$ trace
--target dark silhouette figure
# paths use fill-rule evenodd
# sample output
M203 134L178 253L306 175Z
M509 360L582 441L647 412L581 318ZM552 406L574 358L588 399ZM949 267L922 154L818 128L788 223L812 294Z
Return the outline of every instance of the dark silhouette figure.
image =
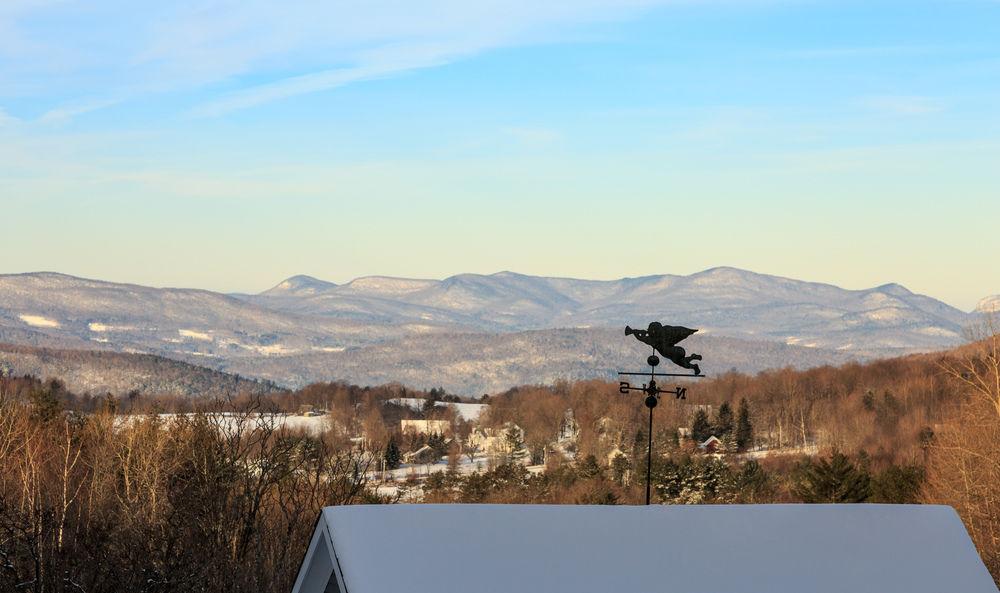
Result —
M699 330L678 326L664 325L658 322L651 322L646 330L636 330L626 326L625 335L634 335L640 341L651 346L664 357L680 367L693 370L696 375L700 375L700 367L692 361L702 360L701 356L697 354L692 354L688 356L684 348L676 345L681 341L697 332Z

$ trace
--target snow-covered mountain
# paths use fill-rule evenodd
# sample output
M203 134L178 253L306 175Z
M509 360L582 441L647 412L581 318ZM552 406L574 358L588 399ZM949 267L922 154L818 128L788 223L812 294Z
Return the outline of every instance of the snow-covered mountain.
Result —
M720 349L713 368L754 370L780 364L786 356L802 365L842 362L847 359L949 347L962 342L963 328L978 317L892 283L861 291L726 268L716 268L687 276L667 275L599 281L527 276L509 272L488 275L464 274L441 280L365 277L340 285L306 276L294 276L257 295L226 295L202 290L147 287L82 279L55 273L0 275L0 341L55 348L83 348L155 354L289 384L337 378L338 369L363 383L365 360L379 359L378 378L393 376L393 363L407 379L420 385L465 384L470 389L497 388L512 380L532 382L549 378L576 357L587 362L575 366L574 376L606 376L596 338L618 341L623 325L643 326L653 319L702 329L701 336L741 339ZM505 346L489 376L463 382L462 376L486 365L491 343ZM786 345L789 351L747 346L751 351L776 353L756 362L731 344ZM992 306L987 298L979 308Z
M247 300L264 307L291 313L340 319L419 324L447 323L476 331L509 331L570 327L617 327L653 319L670 319L712 334L772 340L815 347L865 351L887 348L942 348L959 342L969 314L929 297L913 293L896 283L863 290L847 290L828 284L813 283L722 267L686 276L664 275L606 281L537 277L505 272L489 275L462 274L439 281L384 278L367 278L301 295L275 297L270 290Z

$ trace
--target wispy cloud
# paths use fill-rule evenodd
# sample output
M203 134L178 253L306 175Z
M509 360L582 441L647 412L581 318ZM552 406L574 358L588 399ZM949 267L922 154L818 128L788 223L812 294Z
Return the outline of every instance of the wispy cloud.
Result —
M51 109L42 114L38 119L39 123L53 124L64 123L77 116L109 107L122 102L124 98L97 98L64 105Z
M2 108L0 108L0 127L3 127L15 124L20 123L19 119L9 114Z
M215 116L298 95L444 64L496 48L558 40L578 27L597 22L634 17L642 9L679 0L457 0L402 2L395 0L291 0L279 3L268 0L186 0L157 4L94 0L83 5L40 0L8 0L0 10L0 42L0 89L15 81L41 94L70 98L67 104L54 104L42 118L47 121L65 120L115 103L71 98L110 95L121 101L159 92L206 90L210 97L191 111L195 116ZM74 34L66 36L63 22L74 20ZM235 89L213 97L219 88Z
M920 96L872 96L863 98L860 102L864 107L887 114L903 116L920 116L943 111L944 107L940 101L932 97Z
M475 44L404 44L360 55L357 65L347 67L330 69L294 76L232 92L197 107L190 114L196 117L216 116L293 96L331 89L355 82L375 79L406 72L412 70L440 65L475 51Z
M920 45L881 45L867 46L826 47L804 48L782 51L779 55L783 57L808 60L813 59L844 59L882 57L907 56L923 55L945 51L953 51L957 49L953 47L946 48Z

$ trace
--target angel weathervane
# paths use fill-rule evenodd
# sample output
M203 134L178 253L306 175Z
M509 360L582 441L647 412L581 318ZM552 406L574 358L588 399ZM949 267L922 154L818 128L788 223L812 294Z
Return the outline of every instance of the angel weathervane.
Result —
M649 375L649 383L636 388L626 381L620 381L619 392L626 395L631 391L641 391L647 395L643 403L649 410L649 421L646 484L646 505L650 504L653 413L661 394L666 393L674 395L678 399L685 399L687 388L679 386L672 390L661 389L654 378L658 376L703 378L698 364L694 362L703 359L699 354L688 355L684 348L677 344L699 330L684 327L665 325L658 322L651 322L645 330L636 330L626 325L625 335L633 335L640 341L651 346L657 352L678 366L695 372L691 374L669 373L658 373L654 370L661 360L655 353L646 358L651 368L649 372L619 372L619 376Z
M676 345L681 341L697 332L699 330L678 326L664 325L658 322L651 322L646 330L636 330L626 326L624 335L635 335L636 339L651 346L664 357L680 367L693 370L695 375L700 375L700 367L692 361L703 359L700 355L694 354L687 356L684 348Z

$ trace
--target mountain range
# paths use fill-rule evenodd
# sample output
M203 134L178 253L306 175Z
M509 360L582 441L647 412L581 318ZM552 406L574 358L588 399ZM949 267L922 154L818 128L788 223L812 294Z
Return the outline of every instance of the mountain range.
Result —
M319 380L343 379L363 384L397 380L419 387L441 385L459 393L476 393L559 378L610 377L613 369L643 355L646 347L623 335L622 326L644 327L652 319L701 329L700 333L683 344L703 353L706 370L757 370L782 365L808 366L950 347L963 342L964 329L1000 300L990 296L968 313L893 283L858 291L724 267L687 275L661 275L605 281L527 276L506 271L491 275L461 274L440 281L372 276L339 285L307 276L294 276L259 294L225 294L193 289L157 288L84 279L53 273L0 275L0 342L55 348L93 349L152 354L292 386Z

